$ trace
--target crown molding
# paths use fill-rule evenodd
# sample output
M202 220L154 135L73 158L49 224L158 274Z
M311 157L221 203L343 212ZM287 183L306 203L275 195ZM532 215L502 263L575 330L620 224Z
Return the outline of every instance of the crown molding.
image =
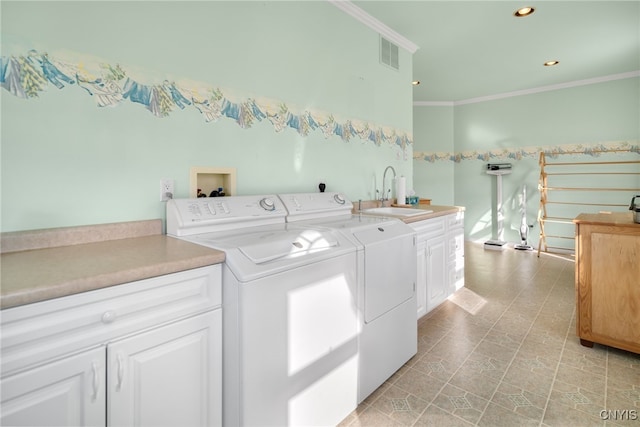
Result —
M438 107L451 107L455 106L455 102L451 101L415 101L414 103L413 101L413 106L424 107L424 106L429 107L437 106Z
M454 102L455 105L464 105L513 97L563 89L617 80L640 76L640 71L635 71L587 79L551 85L517 91L510 92L468 99Z
M412 54L416 52L420 47L414 43L386 25L370 15L360 8L348 0L326 0L330 3L383 36L388 40L398 45Z
M557 84L522 90L498 94L479 97L458 101L417 101L413 102L413 106L457 106L496 100L557 90L563 89L600 83L636 77L640 77L640 70L628 72L605 76Z

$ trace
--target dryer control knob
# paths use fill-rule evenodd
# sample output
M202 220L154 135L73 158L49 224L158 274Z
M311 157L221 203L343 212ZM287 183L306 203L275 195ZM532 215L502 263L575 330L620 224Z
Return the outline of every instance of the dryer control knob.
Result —
M341 204L345 204L345 199L343 195L338 193L334 195L334 199L337 203Z
M275 205L273 200L269 198L262 198L259 203L262 208L268 211L274 211L275 209Z

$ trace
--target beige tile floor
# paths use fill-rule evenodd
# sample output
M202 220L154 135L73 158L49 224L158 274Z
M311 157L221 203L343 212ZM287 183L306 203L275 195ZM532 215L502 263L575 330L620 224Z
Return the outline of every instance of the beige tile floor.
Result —
M340 426L603 426L640 426L640 355L595 344L592 349L581 346L575 332L574 264L571 258L517 251L508 249L501 252L485 250L481 244L467 243L465 261L465 287L440 306L419 320L418 353L345 419Z

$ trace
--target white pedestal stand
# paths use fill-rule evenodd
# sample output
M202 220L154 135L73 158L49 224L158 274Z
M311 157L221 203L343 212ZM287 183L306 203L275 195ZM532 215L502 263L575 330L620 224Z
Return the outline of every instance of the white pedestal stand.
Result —
M506 244L504 240L504 230L503 223L504 215L502 203L502 176L512 173L510 169L500 169L496 170L486 170L487 174L496 176L496 204L495 208L497 223L497 237L494 235L494 239L486 241L484 244L484 249L499 250L503 250Z

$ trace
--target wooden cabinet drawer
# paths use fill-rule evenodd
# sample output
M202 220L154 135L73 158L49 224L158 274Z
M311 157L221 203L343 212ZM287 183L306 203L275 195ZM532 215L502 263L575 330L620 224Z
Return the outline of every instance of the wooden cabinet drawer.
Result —
M0 355L3 376L40 363L124 336L180 318L202 312L221 305L221 265L214 265L134 282L70 296L3 310L1 321Z

